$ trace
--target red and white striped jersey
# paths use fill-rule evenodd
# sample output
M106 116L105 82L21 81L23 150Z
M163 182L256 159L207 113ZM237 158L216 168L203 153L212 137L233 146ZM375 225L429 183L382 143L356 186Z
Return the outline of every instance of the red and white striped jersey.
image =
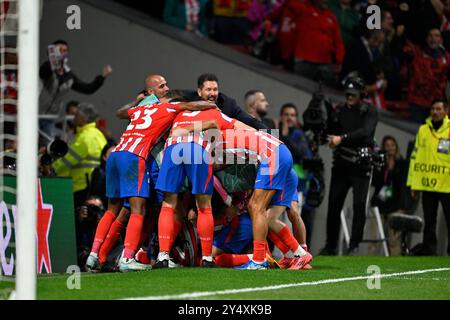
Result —
M236 130L225 130L223 133L223 139L220 146L223 150L223 154L232 154L236 157L245 160L249 159L253 163L260 162L275 155L276 155L276 150L283 142L266 132L253 129L238 129ZM219 146L218 142L216 145L216 151Z
M174 137L169 134L169 138L167 139L165 147L178 143L186 143L193 142L202 145L205 150L209 151L211 147L211 142L210 135L202 131L200 126L202 121L209 120L215 120L220 130L232 129L234 126L235 120L215 109L208 109L201 111L186 111L178 114L173 122L171 134L175 128L176 129L198 124L199 128L195 128L195 132L186 133L185 135Z
M177 104L167 103L156 103L152 105L143 105L128 109L128 114L130 118L130 123L122 135L118 144L112 152L123 151L127 151L137 155L146 159L149 153L153 147L163 135L167 132L176 116L181 111Z

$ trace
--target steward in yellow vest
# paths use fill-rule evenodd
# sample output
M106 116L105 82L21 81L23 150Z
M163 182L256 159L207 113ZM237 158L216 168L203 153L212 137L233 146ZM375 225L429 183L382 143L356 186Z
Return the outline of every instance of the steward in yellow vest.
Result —
M74 120L74 124L76 127L76 133L72 142L69 147L68 153L62 158L55 161L52 165L58 176L66 176L73 178L73 191L74 193L88 188L91 175L93 170L100 165L100 156L103 148L107 142L102 132L96 128L96 119L98 115L93 105L85 104L81 103L78 107Z
M436 235L437 215L438 207L440 202L444 210L444 214L447 226L448 235L448 239L450 239L450 121L447 115L448 111L448 106L446 101L439 100L434 102L431 107L431 117L427 118L425 124L420 127L416 137L415 146L414 150L411 156L407 184L413 190L418 191L422 191L422 203L425 224L423 235L423 243L419 245L417 250L413 249L412 253L416 255L436 255L437 251L437 239ZM450 240L446 252L450 255Z
M433 125L432 118L426 119L426 123L420 127L416 137L415 147L411 156L407 184L413 190L450 193L450 154L449 150L450 144L450 121L447 115L444 118L440 127L436 129Z

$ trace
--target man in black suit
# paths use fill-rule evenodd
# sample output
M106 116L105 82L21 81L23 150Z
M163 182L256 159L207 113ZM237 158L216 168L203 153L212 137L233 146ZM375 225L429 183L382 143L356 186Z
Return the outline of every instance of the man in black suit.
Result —
M378 54L380 45L384 42L384 34L382 30L366 30L362 36L355 40L349 51L346 54L342 68L341 77L344 80L356 76L358 76L362 78L366 84L366 89L368 96L374 103L377 107L382 108L383 106L381 97L387 86L387 82L384 78L384 74L377 64L379 60Z
M263 123L250 115L239 107L234 99L225 95L225 94L219 92L218 85L218 79L216 75L212 74L203 74L199 76L197 81L198 87L197 91L185 91L184 93L189 100L198 100L199 96L203 100L212 101L216 103L223 113L230 117L238 120L256 129L269 129Z

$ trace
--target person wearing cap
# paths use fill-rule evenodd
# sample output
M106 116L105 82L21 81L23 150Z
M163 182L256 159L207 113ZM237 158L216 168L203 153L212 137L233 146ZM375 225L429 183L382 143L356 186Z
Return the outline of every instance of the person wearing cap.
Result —
M372 148L374 144L374 136L378 120L378 113L376 108L363 100L366 94L364 81L360 78L355 77L347 79L345 86L346 103L337 106L328 116L327 131L329 139L329 145L333 150L333 163L328 205L327 226L327 238L326 245L321 251L320 255L336 255L340 228L340 215L349 189L353 188L353 219L350 243L347 254L355 256L358 252L358 246L362 240L366 214L366 205L372 172L370 164L358 162L358 152L363 148Z
M100 156L103 148L107 142L102 132L96 126L96 119L98 114L95 108L92 104L80 103L73 121L76 131L74 138L69 146L68 151L64 157L60 158L53 162L52 166L58 176L71 177L73 181L74 202L75 208L83 204L85 200L88 191L89 183L93 170L100 165Z

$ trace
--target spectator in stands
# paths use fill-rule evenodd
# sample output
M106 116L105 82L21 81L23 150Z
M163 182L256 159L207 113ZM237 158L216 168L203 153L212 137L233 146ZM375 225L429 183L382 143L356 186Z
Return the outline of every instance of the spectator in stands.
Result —
M110 140L103 148L101 153L100 160L100 166L94 169L92 173L92 177L90 182L88 196L95 196L101 199L103 207L107 207L108 201L107 203L106 190L106 162L110 154L115 147L116 143Z
M296 26L296 16L289 8L287 4L290 2L299 1L297 0L285 0L285 2L272 11L269 16L270 20L278 24L278 30L276 39L275 52L275 62L277 62L277 55L279 56L278 58L283 65L287 70L293 70L293 66L295 51L295 44L297 35Z
M263 92L259 90L250 90L245 94L244 99L245 108L248 113L253 117L264 123L265 126L270 129L274 129L276 128L275 124L273 120L265 117L268 114L269 104Z
M292 1L287 3L288 8L296 15L296 23L297 33L294 70L299 74L317 81L321 80L326 84L336 87L337 81L337 76L341 70L345 51L344 46L336 16L327 8L327 0L311 0L311 2Z
M399 210L404 211L409 207L408 200L408 192L406 192L406 181L408 168L408 164L401 154L396 139L390 135L386 135L382 141L382 150L386 152L387 160L386 165L383 169L374 171L372 184L375 188L372 200L372 206L377 206L382 214L388 214Z
M386 166L380 170L374 170L372 184L375 189L371 201L371 206L375 206L379 208L380 213L384 215L384 219L387 220L387 215L396 212L406 213L411 211L413 203L410 190L406 185L406 181L408 172L408 163L401 155L397 141L393 136L387 135L382 138L382 151L386 152L387 161ZM401 255L400 235L399 232L396 232L389 227L387 233L388 234L389 250L391 255Z
M426 46L422 47L414 44L408 41L403 50L410 60L409 68L408 100L410 107L411 119L418 123L423 123L430 113L430 107L433 100L445 98L445 90L448 79L447 75L450 68L450 54L442 48L442 39L440 29L430 29L426 38Z
M207 6L210 0L166 0L164 7L163 18L164 22L173 26L199 35L208 36Z
M303 203L300 203L301 207L301 214L306 230L306 243L310 248L310 242L312 233L314 217L314 209L306 205L304 200L307 196L308 190L308 185L314 174L305 169L302 162L306 159L312 159L314 155L310 144L304 132L300 127L297 108L293 103L287 103L281 106L279 127L280 131L280 140L284 142L292 154L294 166L293 167L299 178L298 191L302 193ZM293 233L297 240L298 239L299 229L293 223Z
M253 42L257 40L266 23L270 23L268 17L271 11L276 9L280 5L278 2L272 5L271 1L263 0L252 0L249 6L248 13L247 17L251 24L250 37Z
M356 39L351 48L346 54L342 70L341 76L344 80L356 74L364 80L366 84L366 89L374 105L378 108L384 108L384 102L383 93L387 85L387 81L384 78L383 70L377 70L375 62L375 54L380 52L378 50L380 46L384 41L384 34L382 30L366 30L365 34L357 39Z
M352 6L352 0L329 0L329 8L335 15L339 24L341 33L345 48L346 52L349 50L355 36L355 30L359 23L361 18L359 14Z
M441 25L440 30L442 34L443 40L443 44L447 51L450 51L450 0L445 0L444 2L443 0L444 6L443 13L441 16Z
M251 25L249 20L247 18L250 0L213 0L214 30L214 39L223 44L238 45L242 46L248 41L249 33Z
M70 89L86 94L91 94L97 91L102 85L104 81L112 72L111 66L105 65L103 69L102 75L98 75L91 83L86 83L80 80L71 69L68 64L68 60L69 48L67 42L63 40L57 40L48 48L49 59L40 66L39 75L42 85L42 89L39 98L39 113L42 114L56 115L61 116L64 111L63 106ZM55 120L46 120L39 120L39 128L48 136L47 139L52 141L55 136Z
M73 120L66 120L65 136L61 138L68 143L72 140L75 133L75 127L73 123ZM74 100L67 102L66 109L66 116L73 116L77 113L78 109L79 102ZM62 128L64 127L63 123L57 123L57 128L58 126Z
M74 201L75 208L79 207L86 199L89 183L93 170L100 165L100 155L103 148L107 142L103 134L96 127L95 121L98 115L94 106L86 103L80 103L74 119L74 124L76 128L76 133L72 142L69 147L68 153L62 158L55 161L52 165L58 176L62 176L71 177L73 181Z
M8 115L15 115L17 112L17 101L18 97L17 84L18 86L17 77L17 66L18 62L17 58L16 49L12 46L6 45L4 49L4 66L1 67L5 69L0 72L0 83L7 85L0 87L3 92L3 99L2 104L3 112ZM15 135L16 131L16 125L15 121L9 121L7 118L4 122L3 133ZM11 68L7 67L9 66L14 66Z
M385 93L386 100L401 100L401 96L400 69L401 45L405 29L405 25L398 25L394 28L394 20L390 11L382 11L381 26L385 36L385 41L379 46L380 55L375 61L376 69L382 71L387 82L387 87Z
M406 21L406 35L408 39L415 44L425 46L424 40L427 36L428 30L436 28L439 29L441 25L441 22L444 6L441 0L411 0L409 1L403 1L403 7L407 14Z

